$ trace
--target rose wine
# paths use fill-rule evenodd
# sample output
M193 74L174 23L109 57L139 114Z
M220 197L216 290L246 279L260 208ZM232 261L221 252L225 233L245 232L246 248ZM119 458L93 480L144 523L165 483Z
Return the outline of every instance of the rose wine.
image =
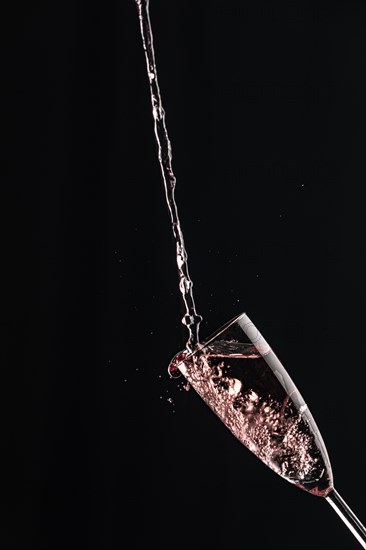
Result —
M304 401L284 368L271 349L265 355L260 354L254 345L231 341L219 340L206 345L192 356L182 354L173 360L173 367L178 368L190 384L239 441L243 444L270 468L286 480L311 493L320 496L326 496L333 488L333 477L327 452L320 433Z

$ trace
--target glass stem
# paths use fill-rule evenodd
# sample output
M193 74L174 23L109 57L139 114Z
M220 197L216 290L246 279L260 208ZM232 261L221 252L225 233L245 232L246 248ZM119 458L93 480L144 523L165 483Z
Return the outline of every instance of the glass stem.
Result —
M325 498L332 507L343 521L364 549L366 549L366 528L360 521L335 489L333 489Z

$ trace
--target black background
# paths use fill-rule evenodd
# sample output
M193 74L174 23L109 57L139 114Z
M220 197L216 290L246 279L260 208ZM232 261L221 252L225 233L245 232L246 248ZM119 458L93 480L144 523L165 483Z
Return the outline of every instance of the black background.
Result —
M234 438L193 391L183 391L181 380L170 380L166 366L185 343L173 239L158 162L145 62L134 0L74 2L12 4L12 10L3 19L2 108L5 163L2 188L2 328L1 332L2 482L1 548L29 550L145 548L211 550L238 548L275 549L354 550L359 544L324 500L301 491L272 472ZM176 198L184 235L197 310L203 317L201 339L244 310L268 340L297 384L320 428L331 459L337 489L363 522L366 518L364 491L365 399L365 102L365 6L363 1L302 2L151 0L150 10L158 72L177 181Z

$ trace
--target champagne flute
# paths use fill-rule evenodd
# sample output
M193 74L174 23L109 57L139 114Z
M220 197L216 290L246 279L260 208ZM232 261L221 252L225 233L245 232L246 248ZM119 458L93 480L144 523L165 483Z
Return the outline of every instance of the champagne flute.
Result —
M241 314L224 325L203 343L199 343L198 330L201 318L196 311L183 236L174 195L176 181L172 166L171 146L165 122L165 112L162 104L155 61L151 24L149 14L149 0L135 0L137 6L149 85L159 159L176 247L176 254L179 277L179 285L186 311L183 321L189 332L186 350L176 355L169 366L171 377L180 372L212 410L238 439L264 463L283 478L309 493L325 498L362 546L366 550L366 529L335 489L332 471L327 451L319 430L305 402L278 358L245 313Z
M361 545L366 549L366 529L334 487L333 473L324 441L311 413L293 381L269 345L246 314L242 313L224 325L202 343L197 344L194 350L181 352L174 357L169 367L170 376L182 373L187 381L238 440L257 456L260 460L285 480L310 493L324 498L340 517Z

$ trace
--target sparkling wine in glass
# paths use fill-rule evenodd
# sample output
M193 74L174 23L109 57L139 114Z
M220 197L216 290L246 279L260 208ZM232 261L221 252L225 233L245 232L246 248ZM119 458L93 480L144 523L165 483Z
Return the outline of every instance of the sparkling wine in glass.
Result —
M313 417L299 391L276 355L246 314L242 313L219 329L203 343L197 344L193 352L184 351L176 355L168 368L172 376L178 372L182 373L188 382L237 439L258 457L261 461L284 479L309 493L325 498L345 523L364 549L366 546L366 529L335 489L331 465L323 439Z

